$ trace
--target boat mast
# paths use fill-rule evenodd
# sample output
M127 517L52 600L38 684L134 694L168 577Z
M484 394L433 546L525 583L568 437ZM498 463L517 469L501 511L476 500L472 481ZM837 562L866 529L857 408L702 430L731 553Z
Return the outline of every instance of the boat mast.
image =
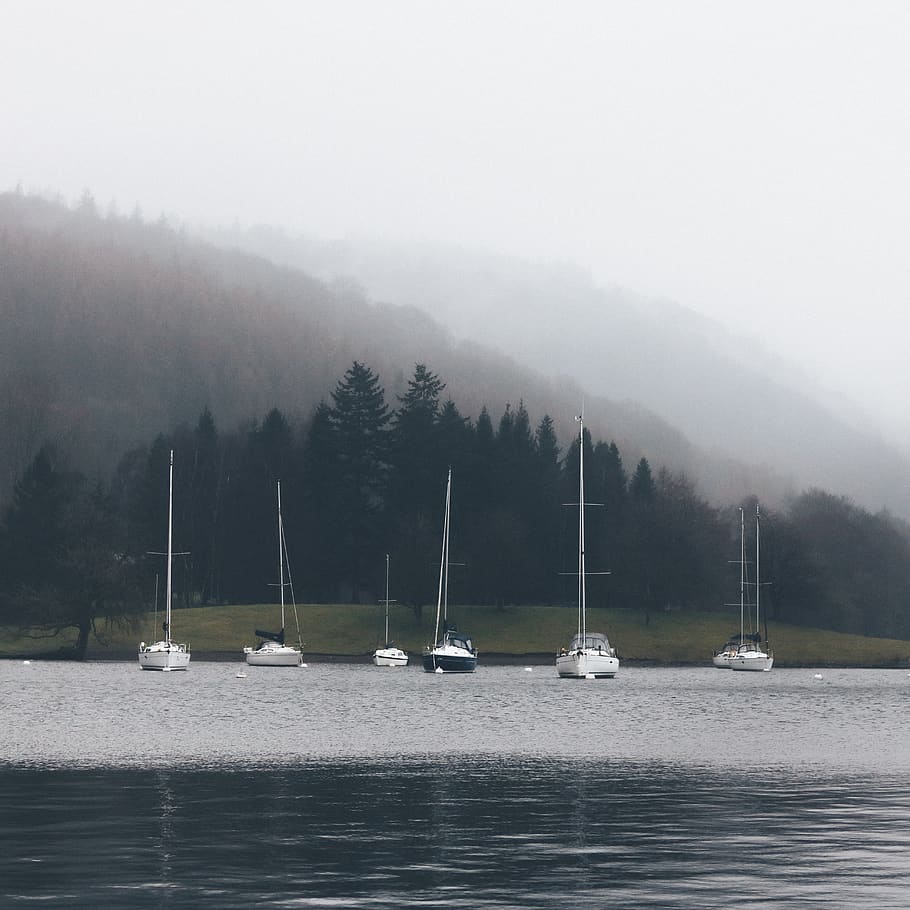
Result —
M578 599L579 603L578 634L582 636L581 641L584 648L586 640L586 616L585 551L584 514L585 510L584 489L584 457L583 416L579 415L576 419L579 423L579 525L578 556Z
M171 619L172 597L172 537L173 515L173 448L170 452L169 477L168 535L167 556L166 608L165 635L165 641L171 641Z
M389 640L389 554L386 554L386 574L385 597L385 640L386 646L388 646Z
M451 466L448 472L444 529L445 565L443 599L443 616L444 624L447 629L447 613L448 585L450 546L450 511L451 489Z
M284 551L283 536L283 528L281 508L280 479L277 483L278 536L279 564L279 579L281 614L281 623L282 639L285 626L284 565L283 555Z
M741 520L741 547L740 570L740 600L741 616L740 645L742 645L744 640L744 617L745 595L745 549L744 526L744 509L740 506Z
M436 623L434 641L438 643L439 639L439 632L440 614L445 621L447 605L448 556L450 504L451 482L452 470L449 466L447 482L441 557L437 604Z
M760 601L760 516L758 503L756 501L756 578L755 582L756 588L756 604L755 621L756 623L755 632L760 634L760 611L759 607Z

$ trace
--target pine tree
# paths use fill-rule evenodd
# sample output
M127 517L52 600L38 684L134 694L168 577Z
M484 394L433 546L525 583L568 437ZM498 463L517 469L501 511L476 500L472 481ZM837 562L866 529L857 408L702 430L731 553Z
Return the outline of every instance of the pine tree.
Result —
M358 603L381 561L383 533L378 521L384 501L389 461L389 414L378 376L356 360L332 393L334 405L330 413L335 430L341 483L337 517L345 533L344 559L352 600Z
M300 513L302 532L302 558L297 576L301 581L300 590L309 600L332 601L340 599L340 587L344 571L342 563L342 548L344 544L344 530L337 518L337 504L342 494L342 478L338 455L337 431L333 420L331 407L325 402L320 402L313 415L307 432L303 450Z
M192 580L193 590L198 592L203 603L216 600L218 592L219 525L223 477L222 472L223 462L220 443L214 419L207 406L199 418L191 439L189 471L189 509L188 546L191 554Z
M531 521L532 549L529 570L532 588L527 595L532 603L553 603L558 597L560 514L559 484L560 480L560 451L553 422L549 415L544 415L535 432L535 474Z
M423 364L416 364L413 377L409 380L406 393L399 398L400 406L395 414L391 434L391 472L389 488L389 509L399 515L413 517L424 514L431 507L440 469L446 464L446 454L438 437L439 397L446 385Z
M436 431L441 456L438 463L439 467L451 465L461 471L465 466L473 441L473 432L469 419L463 417L452 400L448 399L443 405L439 412Z
M657 523L655 511L655 486L648 461L643 457L639 462L630 484L632 553L629 566L630 588L637 603L645 614L647 623L650 619L650 614L657 604L658 592L653 557L657 544Z
M655 489L655 485L648 460L642 457L637 466L630 484L630 492L632 500L639 504L643 504L653 502Z

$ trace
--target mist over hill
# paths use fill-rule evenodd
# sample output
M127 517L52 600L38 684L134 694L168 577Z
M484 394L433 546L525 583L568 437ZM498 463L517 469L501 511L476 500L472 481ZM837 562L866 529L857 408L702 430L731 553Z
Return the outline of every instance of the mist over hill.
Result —
M88 196L72 210L58 202L14 193L0 196L0 390L4 429L0 443L0 499L4 498L44 438L60 442L80 468L106 478L123 452L182 422L193 422L207 405L220 426L228 428L262 418L269 408L278 407L300 426L330 392L354 359L368 363L379 375L393 407L418 361L427 363L447 384L446 392L466 416L476 417L486 405L495 421L506 407L524 401L534 422L551 413L565 445L575 431L571 420L585 394L578 382L551 379L482 343L457 339L427 313L409 304L373 304L350 282L327 283L255 255L218 248L160 222L146 225L139 217L101 216ZM591 431L615 440L630 465L645 452L658 465L694 466L703 458L679 431L637 405L586 396Z
M649 435L636 437L637 448L666 464L687 471L713 500L725 502L752 490L775 501L789 490L817 486L842 492L872 510L885 508L910 517L910 493L905 482L910 470L908 456L884 442L872 419L857 404L824 388L796 364L789 363L753 339L731 333L723 326L669 300L648 299L617 287L599 288L586 272L569 263L529 262L464 248L429 246L402 247L363 237L326 241L263 227L207 232L223 244L245 249L337 284L358 284L370 298L419 308L435 317L455 338L479 341L498 348L558 386L577 384L588 395L620 403L625 414L636 411L653 426ZM625 436L623 423L598 429Z
M523 400L533 422L550 413L564 448L574 434L573 416L583 402L593 437L615 441L629 469L644 455L653 465L687 473L712 500L723 504L752 491L774 503L802 486L819 485L907 516L910 509L898 478L908 467L896 454L839 420L779 370L776 379L747 364L749 353L730 354L723 331L671 304L637 299L623 292L599 290L578 270L507 261L483 255L397 251L293 240L277 231L220 234L215 245L166 224L98 212L89 196L73 209L54 201L12 193L0 195L0 400L4 429L0 443L0 502L45 437L62 443L82 469L106 478L122 452L198 415L207 405L222 428L260 419L276 406L300 426L356 359L369 364L379 375L393 408L417 362L427 363L447 384L445 392L472 419L486 406L494 419Z

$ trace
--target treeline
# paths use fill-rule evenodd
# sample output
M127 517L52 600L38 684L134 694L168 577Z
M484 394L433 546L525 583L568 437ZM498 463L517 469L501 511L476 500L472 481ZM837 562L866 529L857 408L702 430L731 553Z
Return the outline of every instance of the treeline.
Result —
M419 610L435 601L446 472L451 465L453 477L450 602L488 605L493 609L512 604L575 604L579 439L561 452L549 415L533 425L524 404L506 408L495 423L485 408L473 421L444 395L444 381L424 365L417 365L403 395L390 405L377 373L356 360L303 426L296 427L277 409L251 424L222 433L206 408L194 426L182 426L123 456L109 484L93 486L50 446L44 446L18 482L0 530L2 624L49 633L76 626L82 651L90 635L151 606L166 544L168 456L175 450L174 541L176 605L274 601L277 581L276 482L281 480L283 517L298 602L375 602L382 596L386 553L392 560L392 597ZM755 500L721 509L710 506L685 476L652 468L644 457L629 470L614 442L593 441L585 430L586 563L593 575L588 580L589 604L639 609L644 623L659 610L715 609L730 612L732 632L738 613L724 604L738 599L739 505L754 514ZM843 498L816 489L796 497L784 512L762 512L762 604L770 619L879 636L910 638L910 533L887 514L872 515Z
M308 275L235 250L216 248L162 222L146 223L139 215L100 214L89 194L74 208L17 193L0 193L0 500L0 510L45 438L55 440L75 467L93 476L108 477L115 462L128 450L186 422L192 425L207 406L223 431L277 406L298 431L354 359L372 364L396 395L403 394L410 364L425 360L444 372L457 400L476 414L482 401L517 400L520 393L552 414L562 415L581 394L573 385L557 394L547 381L496 351L458 344L430 317L414 308L371 302L350 283L323 284ZM609 422L622 437L655 452L666 429L638 416L619 427L618 406L597 399L590 404L592 422Z

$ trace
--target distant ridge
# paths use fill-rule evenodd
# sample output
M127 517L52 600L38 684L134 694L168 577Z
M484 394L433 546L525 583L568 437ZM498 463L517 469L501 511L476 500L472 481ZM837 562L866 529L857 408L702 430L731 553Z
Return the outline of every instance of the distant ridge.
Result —
M363 274L345 282L326 260L315 278L301 268L238 249L242 237L219 236L221 247L164 223L98 213L89 196L74 208L36 196L0 194L0 389L4 431L0 436L0 504L44 438L61 440L81 468L107 477L124 451L184 422L193 422L207 405L222 429L260 418L274 405L301 424L357 358L377 371L392 407L417 362L427 363L443 380L462 413L475 419L485 405L495 421L507 405L524 402L534 423L549 412L565 447L573 434L571 419L584 398L588 425L596 438L616 441L628 470L644 455L657 467L687 472L716 503L754 491L772 503L802 485L827 485L874 508L886 503L895 511L910 514L907 485L895 482L906 463L782 386L756 432L772 433L778 420L778 446L698 444L691 426L662 417L651 404L657 393L641 382L642 399L634 397L635 377L622 371L618 351L632 350L647 375L666 373L669 341L686 337L666 329L661 345L651 344L633 305L626 301L626 330L606 292L560 285L558 273L542 284L531 268L523 283L511 284L490 269L485 291L481 271L432 262L423 267L431 278L422 292L365 294ZM697 410L721 409L701 378L685 373L678 359L669 378ZM463 321L476 326L475 338L467 337L462 324L447 328L430 313L444 285ZM601 378L576 371L573 344L582 352L592 346L605 372ZM517 342L533 325L544 324L552 343L528 355ZM710 362L709 385L733 366L717 359ZM586 325L586 305L602 309L595 323ZM510 307L519 291L527 303L524 315ZM409 268L399 263L403 287ZM507 344L511 324L516 345ZM818 470L806 470L813 457Z
M593 395L624 403L645 419L678 428L693 444L672 453L672 444L655 447L653 434L637 437L649 457L659 450L663 463L686 470L712 499L727 502L749 489L772 501L790 490L816 486L846 494L873 511L885 508L910 519L910 458L885 442L858 405L821 387L799 367L763 348L756 340L732 334L722 326L670 300L647 299L624 289L598 287L586 272L570 264L530 262L479 251L429 245L403 246L361 237L324 241L267 227L208 233L212 238L300 268L327 281L355 282L372 298L422 307L458 338L484 341L559 383L561 375Z

